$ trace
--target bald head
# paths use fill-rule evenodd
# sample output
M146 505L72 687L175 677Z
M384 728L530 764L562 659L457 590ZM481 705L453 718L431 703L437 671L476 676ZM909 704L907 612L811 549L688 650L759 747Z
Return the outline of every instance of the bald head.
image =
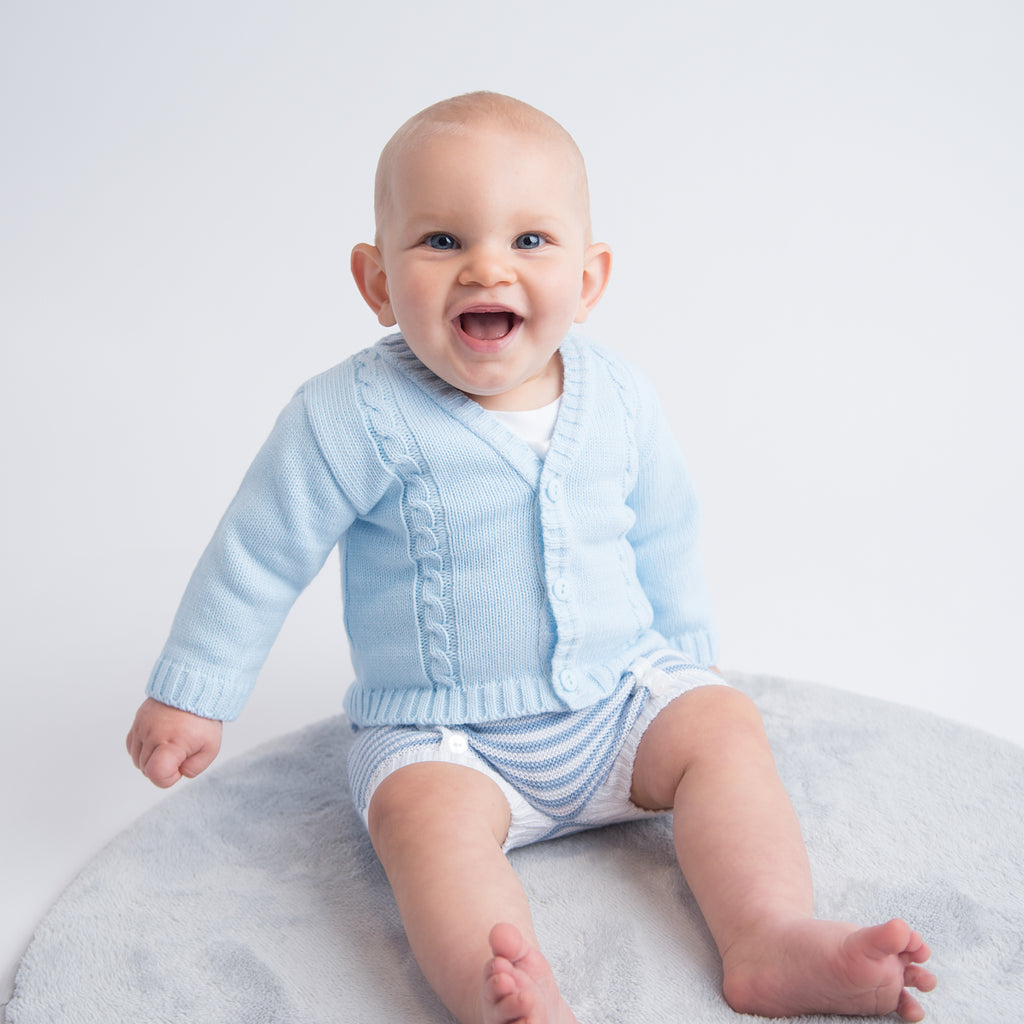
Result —
M447 136L466 138L478 132L500 131L541 142L552 152L559 152L564 156L567 176L572 176L589 232L589 191L583 158L571 135L554 119L528 104L508 96L491 92L474 92L440 101L414 115L402 125L385 146L378 161L375 183L374 208L378 240L389 213L395 169L405 156L426 142Z

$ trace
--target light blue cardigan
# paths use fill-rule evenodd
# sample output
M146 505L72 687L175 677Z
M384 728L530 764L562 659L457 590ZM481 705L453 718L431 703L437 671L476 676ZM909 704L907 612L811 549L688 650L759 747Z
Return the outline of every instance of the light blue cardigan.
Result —
M563 344L564 394L550 449L544 461L483 408L434 376L415 358L399 335L393 335L306 383L282 413L194 572L146 692L162 702L214 719L238 716L290 607L340 542L345 616L356 676L344 706L355 724L456 724L583 707L608 694L633 659L664 646L677 647L705 667L716 660L709 602L697 552L697 505L688 474L649 384L624 358L571 336Z

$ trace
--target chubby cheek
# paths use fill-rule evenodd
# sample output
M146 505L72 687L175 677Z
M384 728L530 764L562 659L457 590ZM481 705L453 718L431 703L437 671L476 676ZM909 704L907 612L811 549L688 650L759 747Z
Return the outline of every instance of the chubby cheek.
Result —
M438 285L420 276L397 282L391 292L391 306L400 327L406 323L411 331L433 323L440 323L443 318L443 308L438 299Z
M549 276L545 282L545 293L548 300L544 305L547 317L551 320L560 320L568 325L574 322L581 322L586 317L582 301L583 281L583 266L568 265L561 268L556 278Z

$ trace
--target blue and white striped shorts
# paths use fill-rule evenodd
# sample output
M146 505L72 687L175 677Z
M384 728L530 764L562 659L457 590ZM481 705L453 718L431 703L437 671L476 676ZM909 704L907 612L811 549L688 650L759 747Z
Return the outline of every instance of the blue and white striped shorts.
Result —
M636 660L623 675L615 692L594 705L577 711L556 712L503 721L453 727L380 726L359 728L349 756L349 775L354 801L365 822L374 791L385 778L402 767L423 762L447 762L474 768L492 779L506 796L512 815L504 850L608 824L639 819L659 813L637 807L630 799L634 761L642 736L652 721L673 699L698 686L725 683L719 675L693 664L677 651L664 650Z

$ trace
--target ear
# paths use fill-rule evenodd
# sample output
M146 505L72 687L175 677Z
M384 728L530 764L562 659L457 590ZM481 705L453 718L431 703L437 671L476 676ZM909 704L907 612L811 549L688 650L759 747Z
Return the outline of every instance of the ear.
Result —
M361 294L383 327L393 327L397 322L391 307L383 258L378 248L365 243L356 244L352 251L350 263L352 275Z
M611 269L612 256L610 247L603 243L594 243L588 247L585 254L581 295L574 322L579 323L585 322L590 312L599 301L607 285Z

